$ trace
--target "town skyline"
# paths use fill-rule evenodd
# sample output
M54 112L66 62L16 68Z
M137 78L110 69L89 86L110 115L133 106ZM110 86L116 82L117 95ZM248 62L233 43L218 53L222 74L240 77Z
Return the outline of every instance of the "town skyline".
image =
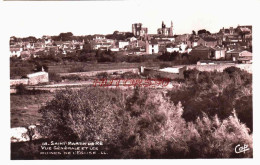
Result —
M148 6L147 1L135 2L126 1L122 2L104 2L72 3L65 3L60 7L61 3L55 3L51 6L39 5L35 5L35 3L30 3L25 6L19 7L12 5L7 5L5 9L8 10L16 10L19 14L19 20L15 21L8 21L10 29L8 32L11 32L10 36L23 37L34 36L38 38L44 35L57 35L63 32L71 32L77 36L99 34L111 34L115 31L126 32L131 32L131 26L135 23L142 23L144 27L148 27L148 34L157 34L157 29L161 27L162 21L169 27L172 20L175 34L191 34L192 30L197 31L201 29L206 29L212 33L216 33L222 28L236 27L239 25L254 25L254 17L249 17L250 15L254 15L256 5L253 5L254 0L247 4L242 3L233 0L226 2L224 6L221 0L213 6L214 5L207 3L205 6L206 1L201 0L194 2L190 1L180 2L176 1L170 5L166 5L170 1L162 1L162 3L158 3L158 1L151 1ZM17 18L17 14L10 14L8 19L14 20ZM57 7L59 7L59 13L56 13ZM243 12L237 12L238 9L245 11ZM47 11L45 12L37 12L40 10ZM68 12L68 10L72 10L74 12Z

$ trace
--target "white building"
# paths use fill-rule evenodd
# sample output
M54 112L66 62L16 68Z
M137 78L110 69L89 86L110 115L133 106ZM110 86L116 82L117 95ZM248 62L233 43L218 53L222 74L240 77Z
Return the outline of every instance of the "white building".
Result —
M123 49L124 47L129 45L129 42L127 41L119 41L119 49Z
M149 54L155 54L159 53L159 46L157 41L155 40L150 40L152 41L147 41L146 44L146 53Z
M93 40L97 41L98 40L102 40L106 39L104 35L97 34L95 35L94 36Z
M170 53L175 52L179 52L180 50L180 48L178 47L169 47L165 49L167 50L166 51Z
M11 57L15 56L20 57L21 53L23 50L22 48L10 48L10 57Z

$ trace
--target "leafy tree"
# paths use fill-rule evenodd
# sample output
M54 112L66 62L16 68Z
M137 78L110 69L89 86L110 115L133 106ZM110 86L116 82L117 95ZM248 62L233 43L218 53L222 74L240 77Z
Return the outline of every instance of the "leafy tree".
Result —
M212 34L208 31L204 29L200 29L202 30L198 30L197 34L199 35L204 34L210 34L208 35Z
M59 35L59 39L63 41L70 41L74 38L71 37L73 37L73 33L69 32L65 33L60 33Z

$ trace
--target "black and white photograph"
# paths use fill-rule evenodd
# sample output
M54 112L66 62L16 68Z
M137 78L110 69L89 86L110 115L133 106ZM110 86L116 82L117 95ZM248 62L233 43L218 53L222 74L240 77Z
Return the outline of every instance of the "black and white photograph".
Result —
M73 160L138 159L253 159L256 138L252 139L255 128L253 101L256 92L252 85L256 69L255 49L259 44L255 44L257 21L256 10L260 4L259 0L227 0L211 1L201 0L167 1L147 1L95 1L47 2L2 2L3 12L1 16L8 29L4 31L4 44L9 48L0 55L5 57L5 72L8 76L8 90L9 109L4 108L10 115L9 121L5 122L10 132L9 137L10 160Z

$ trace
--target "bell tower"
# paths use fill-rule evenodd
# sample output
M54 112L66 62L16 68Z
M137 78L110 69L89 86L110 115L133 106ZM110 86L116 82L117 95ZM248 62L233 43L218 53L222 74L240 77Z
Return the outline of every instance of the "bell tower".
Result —
M173 36L174 32L173 34L173 22L171 20L171 25L170 29L169 36Z

